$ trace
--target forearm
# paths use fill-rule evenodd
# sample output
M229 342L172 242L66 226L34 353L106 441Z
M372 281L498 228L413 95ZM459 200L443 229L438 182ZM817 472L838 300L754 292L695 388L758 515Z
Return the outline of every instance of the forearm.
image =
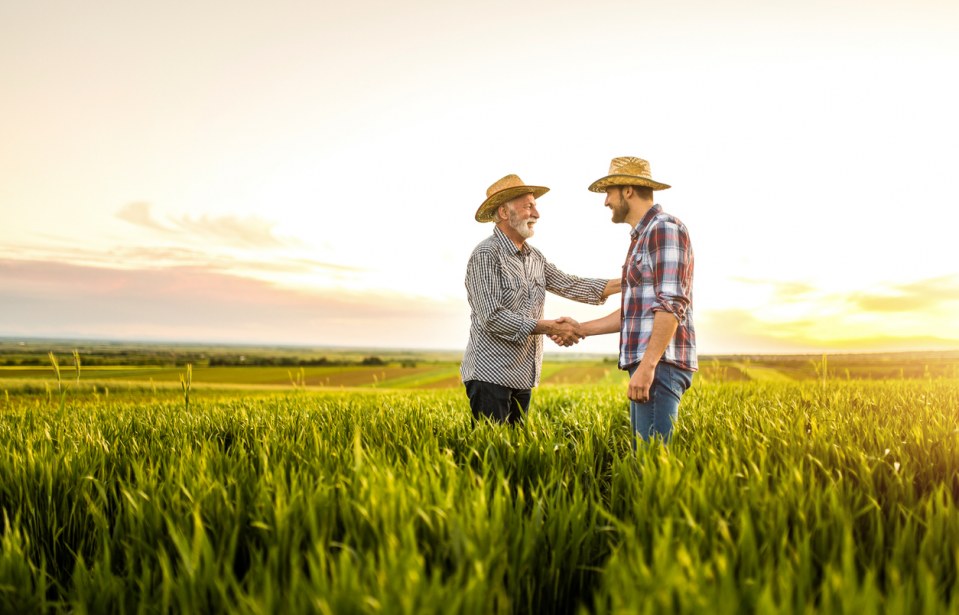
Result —
M604 317L579 324L579 332L583 337L619 332L621 325L621 314L619 309Z
M622 281L619 279L611 279L607 281L607 282L602 295L604 299L614 294L621 292L622 285Z
M610 294L610 280L598 278L584 278L564 273L547 261L544 266L544 272L547 291L574 301L596 305L602 304Z
M535 333L535 327L539 322L532 319L505 309L496 309L492 314L480 318L483 327L491 334L502 339L513 342L522 342L528 336Z
M664 311L657 311L654 315L653 325L650 338L640 363L640 368L653 370L660 360L678 328L678 320L672 313Z
M563 327L555 320L540 319L536 322L536 326L532 332L533 334L560 335L568 331L569 326Z

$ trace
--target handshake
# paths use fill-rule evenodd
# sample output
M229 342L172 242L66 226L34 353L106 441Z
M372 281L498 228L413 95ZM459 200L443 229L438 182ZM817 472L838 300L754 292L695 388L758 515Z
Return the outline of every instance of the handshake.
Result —
M568 347L577 343L586 336L580 323L573 319L568 317L561 317L549 322L547 333L552 341L561 346Z

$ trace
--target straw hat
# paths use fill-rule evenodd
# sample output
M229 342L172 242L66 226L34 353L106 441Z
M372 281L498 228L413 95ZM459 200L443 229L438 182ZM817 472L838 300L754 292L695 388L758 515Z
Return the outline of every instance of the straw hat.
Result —
M654 190L670 189L670 185L654 181L651 177L649 162L643 159L634 157L618 157L611 160L608 175L592 183L588 189L594 192L604 192L609 186L619 186L634 185L650 187Z
M487 190L487 199L479 206L474 218L479 222L488 222L495 220L495 211L502 204L524 194L532 194L536 199L550 190L546 187L525 185L517 175L510 174L494 182Z

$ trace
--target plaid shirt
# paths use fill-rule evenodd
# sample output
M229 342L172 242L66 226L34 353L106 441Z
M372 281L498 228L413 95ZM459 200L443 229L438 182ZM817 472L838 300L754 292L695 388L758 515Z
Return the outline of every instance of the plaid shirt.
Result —
M655 204L631 232L632 239L623 268L620 350L619 365L622 370L640 362L647 347L652 332L654 312L665 311L676 317L679 325L661 360L686 370L698 371L693 320L692 295L694 256L687 229L677 218L663 212L661 206Z
M543 318L546 291L583 303L602 304L606 279L588 279L565 274L545 259L541 252L527 244L519 251L510 239L497 226L491 236L477 245L468 263L465 282L471 313L470 336L461 367L462 381L477 380L517 389L530 389L539 383L543 349L543 335L532 335L538 319Z

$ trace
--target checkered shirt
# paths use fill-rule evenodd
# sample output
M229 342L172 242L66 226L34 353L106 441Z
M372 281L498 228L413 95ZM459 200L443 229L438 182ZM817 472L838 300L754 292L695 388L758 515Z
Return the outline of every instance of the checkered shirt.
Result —
M661 206L655 204L631 232L632 239L623 269L620 350L619 367L625 369L640 362L647 347L652 332L654 312L667 311L678 319L679 325L661 360L686 370L698 371L693 318L693 288L694 256L687 228L680 220L663 212Z
M527 244L519 251L509 238L497 226L491 236L477 245L468 262L465 283L471 314L470 336L461 367L462 381L477 380L517 389L529 389L539 384L543 350L543 335L532 333L539 319L543 318L546 291L580 302L598 305L604 302L605 279L582 278L566 274L545 259L541 252Z

